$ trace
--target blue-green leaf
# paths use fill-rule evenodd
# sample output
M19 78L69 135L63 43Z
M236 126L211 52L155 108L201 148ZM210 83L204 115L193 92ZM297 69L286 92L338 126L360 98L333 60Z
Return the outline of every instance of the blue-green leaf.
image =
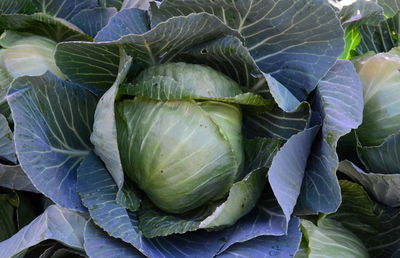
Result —
M308 157L310 153L313 141L319 130L319 126L315 126L293 135L283 146L277 154L275 155L268 173L268 179L275 196L285 215L287 223L288 223L300 192Z
M226 232L226 242L219 252L219 254L229 248L229 247L238 243L242 243L261 236L277 236L286 235L288 230L285 216L274 195L270 188L268 187L253 210L247 215L241 219L231 227L225 230Z
M0 159L11 162L15 164L17 162L14 143L13 136L13 134L9 126L8 121L1 113L0 116Z
M196 1L168 0L162 2L159 9L153 4L151 9L152 13L152 27L176 15L185 15L195 12L207 12L217 16L225 23L239 32L243 37L246 45L261 71L270 74L292 92L299 100L304 100L310 91L314 89L320 79L324 76L343 50L343 31L334 11L325 0L311 0L291 1L287 0L269 1L265 0L248 2L244 0L237 1L225 0L212 1L208 0ZM315 23L320 25L315 27Z
M18 225L16 220L15 219L15 210L16 208L14 204L15 204L17 197L15 193L12 193L8 194L0 194L0 243L5 240L9 238L13 235L18 231Z
M399 214L392 216L388 214L379 206L370 199L368 195L362 187L356 183L345 181L340 181L340 183L343 199L342 204L337 212L332 214L328 215L328 219L333 219L341 223L344 227L352 232L361 240L368 251L371 257L389 257L393 258L397 257L400 252L400 219Z
M84 32L88 35L94 38L97 34L103 27L107 25L111 17L117 13L117 10L114 8L96 8L92 9L87 9L83 10L71 18L71 22L80 28Z
M310 155L304 177L300 196L296 205L296 214L314 214L320 212L325 212L327 213L336 211L341 202L340 190L336 174L336 170L338 166L338 159L333 147L327 143L325 139L321 138L315 142Z
M382 52L386 52L390 51L394 47L399 46L399 41L400 25L399 27L400 19L400 15L399 10L396 15L385 20L378 24L372 25L363 25L360 27L361 41L357 49L360 54L364 54L370 51L373 51L377 53Z
M0 165L0 186L3 187L11 189L25 191L34 192L38 192L38 191L32 184L32 183L25 173L21 168L19 165L12 165L14 166L6 165Z
M331 69L327 75L320 81L317 90L322 106L323 126L322 130L323 136L327 141L330 144L335 147L337 142L340 137L350 132L350 130L358 127L362 123L363 101L363 87L353 65L350 61L343 60L339 60Z
M360 158L363 163L368 171L372 173L393 174L400 174L400 170L399 166L400 162L400 133L396 133L396 134L389 136L381 145L377 146L358 146L357 151Z
M86 87L92 91L102 93L109 89L114 82L117 76L120 59L119 53L119 48L116 46L111 46L92 44L85 42L65 42L57 45L55 55L56 63L60 69L69 79Z
M90 219L85 225L84 236L84 246L86 254L90 257L102 258L119 257L130 258L139 257L143 257L143 254L141 253L131 245L127 243L122 242L120 239L114 238L109 235L94 224Z
M282 139L276 138L257 138L253 139L244 141L245 151L245 171L249 172L261 168L269 168L276 153L280 149L284 142Z
M294 110L299 108L300 102L285 86L269 74L263 73L263 75L268 84L268 87L270 91L270 93L273 97L281 109L286 112L293 112Z
M54 205L48 207L46 211L6 241L0 242L0 257L10 257L19 253L41 242L49 239L53 239L61 242L68 246L79 250L83 250L83 231L86 221L86 220L82 214L70 211Z
M112 41L92 43L76 42L69 42L59 44L56 50L56 61L63 73L73 80L98 90L103 91L109 88L116 77L119 61L118 57L119 51L119 47L123 48L127 54L133 57L134 64L143 67L172 61L179 54L189 48L205 42L229 35L236 35L238 34L225 25L217 17L204 13L201 14L193 14L186 17L175 17L161 24L152 30L142 34L129 34L124 36L117 40ZM120 33L117 29L117 36Z
M3 14L10 14L19 13L33 9L32 1L30 0L16 0L12 1L6 0L1 0L0 3L0 13Z
M0 14L0 26L2 29L11 30L26 31L35 34L47 37L59 42L62 41L68 41L79 40L90 41L93 39L84 33L77 27L71 23L65 20L61 19L57 19L53 17L46 14L40 13L36 13L31 15L19 14L13 14L9 15L5 14Z
M137 62L142 62L148 65L152 65L160 63L166 63L172 61L177 55L193 46L221 37L229 35L237 36L237 33L225 25L215 16L205 13L193 14L186 16L174 17L165 22L161 23L156 27L147 33L140 35L132 34L123 36L120 40L104 44L118 45L124 48L128 55L132 56Z
M121 9L137 8L140 9L145 10L149 9L150 5L149 3L154 0L123 0L122 6Z
M392 17L397 14L400 10L400 1L398 0L377 0L377 3L381 6L383 7L384 11L386 17Z
M255 112L245 112L244 119L244 132L247 138L262 137L278 138L286 140L292 136L304 130L308 126L311 112L309 104L306 102L302 102L299 106L290 112L286 112L277 107L270 111L253 113Z
M38 7L39 12L47 14L68 20L72 18L76 14L84 9L88 9L93 8L97 5L97 0L82 0L78 1L74 0L75 1L67 0L33 0L34 4Z
M121 8L123 0L98 0L98 5L102 7L111 7L115 8L119 10Z
M122 200L123 196L121 190L124 184L124 175L121 162L117 139L117 132L114 107L117 96L120 83L125 80L125 78L131 66L132 58L122 53L121 61L119 71L116 79L112 86L102 97L97 105L94 117L93 130L91 137L91 141L93 144L95 153L101 158L119 189L118 195L118 199Z
M134 8L130 9L123 10L119 12L111 18L109 23L96 35L95 40L97 42L118 40L123 36L130 34L142 34L146 32L150 29L149 24L149 20L147 12Z
M99 158L92 154L83 161L78 173L78 190L82 198L84 205L88 208L93 221L107 232L110 236L121 239L125 242L130 243L141 252L147 256L154 257L180 256L185 255L189 256L195 254L201 257L209 257L215 255L223 244L224 233L213 232L209 234L203 231L188 233L184 235L175 235L167 237L151 239L147 239L143 237L138 227L138 221L135 215L129 212L115 201L118 189L112 178Z
M180 58L184 61L191 63L204 64L224 73L236 81L242 86L249 88L252 88L258 82L258 78L254 77L252 73L259 73L255 63L249 52L241 40L233 36L226 36L215 40L198 45L185 51L181 54Z
M22 167L37 189L61 206L74 210L84 210L76 190L76 170L80 162L91 150L90 135L93 122L94 109L97 103L97 98L89 92L78 85L61 80L49 72L41 76L33 77L20 77L14 81L7 96L12 112L15 128L15 143L18 157Z
M239 243L234 245L227 249L227 250L217 257L284 257L293 257L299 247L301 239L301 233L299 227L299 219L294 218L290 221L288 230L287 235L279 236L261 236L250 240L243 243Z
M373 1L358 0L351 4L347 6L343 6L338 15L341 21L344 26L348 26L350 24L356 27L362 24L376 24L384 19L383 12L383 8Z
M358 182L377 200L389 206L396 207L400 206L400 174L386 174L370 173L366 173L361 169L347 160L340 162L338 170L345 174L354 180Z
M300 196L296 208L297 213L305 214L322 212L327 213L336 211L341 201L340 190L336 175L336 170L338 166L338 158L335 151L337 142L340 137L348 133L353 128L357 128L360 124L362 120L363 100L361 83L351 62L343 60L339 60L319 83L316 96L320 106L323 120L322 131L320 138L314 144L309 158Z

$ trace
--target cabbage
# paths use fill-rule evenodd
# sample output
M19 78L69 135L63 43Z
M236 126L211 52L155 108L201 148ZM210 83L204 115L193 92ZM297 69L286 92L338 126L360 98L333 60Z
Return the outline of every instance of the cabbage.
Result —
M363 85L364 103L363 123L357 130L357 134L362 145L369 146L374 146L382 144L387 137L400 131L400 56L395 48L387 53L381 53L374 55L368 55L355 60L355 65Z
M11 31L5 31L0 38L0 46L3 48L0 53L0 61L3 69L8 75L12 79L23 76L35 76L43 74L47 71L50 71L61 78L66 78L64 76L55 63L54 55L56 44L56 42L48 38L31 34Z
M116 118L118 141L124 171L147 195L158 207L168 212L181 213L199 207L208 202L218 200L225 196L234 182L238 179L242 172L244 160L242 141L242 112L238 105L214 101L178 100L159 101L137 95L133 100L126 100L117 104ZM219 94L223 97L228 94L241 93L239 85L224 75L204 66L179 63L172 63L153 67L143 72L136 84L152 76L161 76L173 78L181 84L183 89L198 95L214 97Z

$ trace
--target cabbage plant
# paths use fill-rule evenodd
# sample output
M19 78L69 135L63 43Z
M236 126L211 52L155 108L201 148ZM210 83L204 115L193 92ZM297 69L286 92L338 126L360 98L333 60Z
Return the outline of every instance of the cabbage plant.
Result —
M124 256L174 257L255 256L261 255L292 256L298 251L302 236L299 215L336 212L341 202L340 186L335 174L338 164L335 148L339 138L360 124L362 106L361 85L351 62L336 60L343 50L343 30L334 9L325 0L231 1L186 1L169 0L151 4L149 10L130 8L120 10L94 35L94 42L87 41L59 42L55 50L55 63L67 80L50 71L38 76L25 76L14 79L6 95L15 125L14 135L16 150L22 168L37 189L55 203L40 216L9 239L0 244L0 256L7 257L25 251L42 240L54 239L91 257ZM34 234L23 244L14 244L37 228L43 233L39 239ZM40 221L52 221L46 228ZM354 240L362 254L364 247ZM120 6L131 7L127 0ZM338 245L339 249L348 249L347 245ZM111 2L101 1L106 6Z
M400 9L396 2L383 0L376 3L357 2L342 11L342 15L347 18L344 22L353 29L355 33L347 34L348 39L358 34L359 41L350 47L355 55L352 59L362 83L363 87L364 104L363 121L359 128L345 137L345 141L340 145L339 151L343 153L341 158L353 161L343 161L340 170L350 176L356 181L362 184L375 199L387 206L398 207L400 199L398 193L398 168L399 158L397 154L397 139L399 131L399 110L400 106L398 102L399 76L398 70L400 64L398 42L398 22ZM356 7L362 10L362 14L357 16ZM370 5L369 9L365 8Z
M205 66L182 63L169 63L164 65L152 66L141 73L134 84L125 90L134 90L138 87L157 87L156 92L180 92L180 95L173 96L178 100L154 100L155 95L135 94L134 99L120 101L116 107L116 120L118 144L125 175L135 182L139 188L143 190L151 201L162 210L173 213L183 213L213 201L217 201L225 197L233 183L243 178L244 155L242 133L242 114L240 106L234 103L224 102L224 98L234 97L241 94L240 86L234 81L225 75ZM185 96L184 92L189 92L189 96ZM161 85L156 84L154 77ZM181 101L178 96L184 97ZM190 95L194 96L186 100Z
M21 167L17 158L13 134L14 124L6 96L8 90L13 80L25 76L40 76L49 71L59 78L66 79L55 63L54 57L56 44L63 41L80 40L92 41L95 35L107 22L110 17L118 10L111 6L99 5L96 0L92 1L37 1L25 0L11 1L5 0L0 2L0 134L0 215L0 241L6 240L27 224L36 225L35 229L39 237L34 241L29 243L30 248L17 255L21 257L34 257L43 253L55 255L77 255L77 250L71 252L70 245L65 246L53 240L43 241L47 239L60 239L56 234L44 234L46 230L68 226L68 215L72 215L70 220L86 222L80 214L74 214L58 207L49 207L47 211L45 210L52 202L42 196L26 175ZM53 226L43 223L43 219L57 221L58 226ZM71 245L80 248L80 242ZM34 218L44 212L40 218Z
M396 207L400 205L400 196L398 193L399 173L397 149L399 148L397 141L399 134L400 127L399 120L400 110L399 99L400 61L399 48L393 48L389 53L370 53L354 60L355 64L363 85L364 98L365 104L363 116L363 122L359 128L354 133L356 142L354 147L357 151L359 161L355 165L347 161L342 163L341 170L356 180L361 182L377 200L389 206ZM364 168L367 172L362 171Z
M398 96L400 86L398 36L399 6L398 1L379 0L374 2L358 0L338 11L340 17L345 30L346 48L340 57L352 60L361 81L363 89L364 110L361 125L339 141L338 148L339 158L342 160L339 165L340 177L347 179L340 182L343 200L341 205L337 212L326 217L340 223L343 230L348 230L358 238L366 248L371 257L396 257L400 247L397 241L399 234L391 229L397 228L400 222L398 211L400 198L399 193L399 159L398 155L399 115L399 107ZM325 236L332 237L332 233L327 230ZM337 242L341 242L340 238L332 238Z

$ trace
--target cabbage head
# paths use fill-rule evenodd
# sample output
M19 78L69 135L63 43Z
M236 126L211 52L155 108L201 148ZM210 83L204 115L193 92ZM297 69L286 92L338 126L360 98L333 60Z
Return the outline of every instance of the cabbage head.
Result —
M0 40L0 111L6 115L8 112L8 107L5 98L9 86L14 79L24 76L38 76L50 71L58 77L64 79L66 78L56 65L54 55L56 46L56 42L53 40L45 37L23 32L19 32L8 30L1 35Z
M364 103L363 123L357 130L357 134L362 145L369 146L376 146L382 144L386 138L400 131L400 57L399 50L395 48L388 53L370 54L355 60L355 65L363 85Z
M12 79L22 76L36 76L44 74L46 71L50 71L61 78L66 78L55 64L54 54L56 42L46 37L25 33L10 31L5 31L0 38L0 44L3 49L0 52L0 57L1 71L4 75Z
M140 96L125 100L117 104L117 113L116 120L117 126L118 142L125 174L137 184L158 207L167 212L180 213L196 208L208 202L218 200L224 197L228 192L233 183L242 177L244 158L241 129L242 125L242 113L239 105L218 101L218 98L237 95L242 93L238 84L223 74L205 66L181 63L169 63L169 64L154 66L144 71L135 82L136 86L157 76L170 78L180 85L181 92L188 92L211 100L182 99L172 100L158 100Z

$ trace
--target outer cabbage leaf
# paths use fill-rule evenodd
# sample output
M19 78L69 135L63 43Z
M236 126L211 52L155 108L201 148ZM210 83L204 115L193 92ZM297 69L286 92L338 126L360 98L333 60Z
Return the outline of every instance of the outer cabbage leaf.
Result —
M340 181L343 199L342 204L337 212L332 214L328 215L328 219L333 219L339 222L347 229L357 236L363 243L372 257L397 257L400 252L399 234L400 218L398 214L394 216L390 216L379 206L370 199L367 194L361 186L355 183L347 181Z
M19 165L0 165L0 186L3 187L11 189L25 191L34 192L38 192L38 190L34 187L32 183L25 173L21 168Z
M24 12L22 13L28 12L34 10L34 7L31 0L17 0L13 1L5 0L1 0L0 3L0 13L5 14L10 14L19 13Z
M55 56L56 63L63 73L71 80L84 86L93 92L99 93L103 93L111 87L115 81L118 73L119 63L120 62L119 49L117 46L109 46L93 44L83 42L79 43L61 43L57 45Z
M111 18L109 23L96 35L95 40L97 42L118 40L123 36L130 34L142 34L146 32L150 29L148 15L146 11L140 10L135 8L123 10L119 12Z
M15 164L17 162L14 143L13 136L13 134L9 126L8 121L4 116L0 114L0 159L11 162Z
M15 193L7 194L2 194L4 193L0 194L0 229L0 242L5 240L9 238L18 231L18 224L16 220L15 219L15 209L16 209L15 205L16 199L17 197Z
M216 253L223 244L222 238L224 233L213 232L211 235L204 232L196 232L183 235L171 236L162 238L148 239L143 237L138 227L138 221L135 215L129 212L115 201L118 189L108 172L99 158L91 153L83 162L79 170L78 179L78 190L82 198L84 205L88 207L91 216L94 222L105 230L110 236L121 239L125 242L132 244L134 247L144 254L153 257L163 257L167 254L172 256L193 253L198 254L196 255L209 257Z
M55 205L52 205L47 208L45 212L6 241L0 242L0 253L1 257L10 257L19 254L29 248L43 241L50 239L58 240L68 246L79 250L83 250L83 231L86 221L83 215L59 207Z
M309 104L306 102L302 102L298 107L290 112L286 112L276 106L272 110L260 112L244 111L244 133L247 138L262 137L280 138L286 140L287 140L292 136L304 130L309 124L311 110Z
M138 30L137 26L141 27L141 23L145 24L143 15L135 16L131 16L134 10L127 10L117 14L109 23L110 27L106 26L103 31L116 31L115 36L118 40L94 43L74 42L68 42L60 44L56 51L56 57L57 63L63 72L69 77L85 85L90 84L95 88L94 82L98 81L96 74L100 75L104 75L111 80L116 78L117 71L116 71L119 60L114 58L110 60L109 56L113 57L118 55L120 46L135 60L133 67L138 68L144 68L151 65L172 61L178 55L182 52L196 45L227 35L236 35L236 33L225 25L217 18L208 14L193 14L186 17L175 17L161 24L152 30L142 34L135 34L121 35L119 34L131 33ZM127 19L140 19L136 22L130 22L131 25L126 29L121 30L119 21L124 21ZM81 58L85 58L84 62L80 59L71 60L70 55L74 53L78 49L82 51ZM112 83L100 83L98 89L102 91L107 90ZM95 51L101 51L102 55ZM102 33L100 31L98 38ZM67 62L67 66L63 65Z
M250 88L256 84L258 80L252 73L257 72L257 67L249 52L240 39L233 36L221 37L210 42L203 43L185 51L180 56L181 59L189 63L193 63L204 64L224 73L236 81L241 85Z
M322 79L317 88L317 104L322 113L322 129L320 137L314 144L308 162L302 187L302 191L297 204L297 213L305 214L322 212L327 213L336 211L341 201L340 191L336 175L336 170L338 166L338 158L335 151L338 139L360 125L362 118L363 103L362 96L362 85L353 66L349 61L339 60L331 69L326 76Z
M41 255L40 258L60 258L65 257L76 258L80 258L85 256L85 252L81 251L64 246L59 243L55 242L50 244L49 245ZM28 249L25 254L24 256L28 257L31 255L37 255L37 253L42 251L40 249L41 245L46 245L44 244L40 244L38 245Z
M136 253L135 249L116 239L120 239L133 245L145 255L161 257L180 255L196 255L209 257L225 250L231 246L235 249L247 250L255 254L268 247L272 248L278 243L285 243L285 252L293 253L297 250L300 240L300 232L298 228L298 219L290 222L288 236L279 237L263 236L268 235L284 235L286 231L286 219L273 195L266 195L256 208L247 216L243 218L232 227L222 231L188 233L184 235L175 235L167 237L150 239L143 238L138 228L138 222L134 215L128 212L114 201L118 189L102 163L95 155L89 155L80 168L78 177L80 193L95 223L101 226L111 237L107 235L99 229L95 229L93 224L87 225L85 237L90 238L85 241L85 248L89 254L94 252L99 253L94 248L102 246L107 250L114 249L119 252L135 257ZM226 243L221 239L227 239ZM228 249L230 253L234 249Z
M400 206L400 174L386 174L370 173L366 173L361 169L347 160L340 162L339 170L354 180L358 182L377 200L387 205L394 207Z
M122 9L135 8L136 8L140 9L145 10L149 9L150 5L149 3L154 0L124 0L122 4Z
M307 166L301 188L301 193L296 204L296 214L315 214L319 212L324 212L328 213L333 212L337 209L341 202L340 190L335 172L338 166L338 159L334 149L319 134L319 139L317 139L312 148L310 156L307 163Z
M303 100L310 91L314 89L319 80L325 75L343 49L343 32L336 17L335 13L326 1L288 1L284 0L276 1L270 1L262 0L249 2L244 0L238 1L221 0L217 1L204 0L196 1L167 0L162 2L159 9L153 4L151 9L153 26L174 16L196 12L206 12L214 14L231 27L237 30L243 37L246 45L261 71L270 74L286 87L298 98ZM313 26L317 20L318 27Z
M174 17L163 23L146 33L138 35L134 34L130 34L122 37L116 41L103 43L109 45L118 45L125 49L128 55L132 56L136 62L141 62L150 66L160 63L165 63L169 62L180 53L189 48L216 38L228 35L237 35L237 33L222 23L219 19L212 15L204 13L194 14L186 16Z
M303 233L308 242L307 257L311 258L324 256L333 257L369 257L367 250L361 241L358 237L335 220L327 218L318 219L318 223L316 226L311 222L303 219L301 223Z
M118 92L119 85L125 78L131 66L132 58L127 56L124 52L121 52L122 56L120 62L119 72L116 80L113 85L102 97L97 105L94 117L93 132L91 136L91 142L93 143L95 152L103 161L118 187L117 199L127 207L130 206L127 199L124 197L128 196L123 192L125 183L117 140L117 132L115 118L115 112L114 105ZM138 201L134 194L131 197L132 201L130 203L133 210L133 203L137 203Z
M300 192L308 157L310 154L312 144L319 130L319 126L314 126L296 134L289 139L275 156L268 172L268 179L275 196L285 215L286 219L286 223L289 223L290 217L293 211L300 193Z
M362 87L361 82L351 62L339 60L331 69L327 75L321 80L317 89L318 96L321 100L322 110L322 114L324 122L322 130L323 136L329 144L335 147L337 142L340 137L350 132L350 130L358 127L362 123L363 100Z
M288 234L288 228L285 216L270 188L268 186L256 206L249 214L242 218L232 226L226 229L226 241L222 248L219 250L219 254L223 253L228 248L233 245L237 246L250 240L258 237L267 236L282 236Z
M73 210L85 210L76 191L76 170L81 160L88 154L92 147L89 139L93 122L94 109L97 103L96 97L78 85L61 80L50 73L46 73L42 76L34 77L21 77L13 81L7 98L10 105L15 126L15 142L17 153L21 166L37 189L58 204Z
M261 236L250 240L246 242L233 245L225 251L216 257L274 257L272 256L281 257L291 257L295 254L299 247L301 239L301 233L299 227L299 220L296 218L294 218L290 221L288 230L287 235L279 236Z
M61 18L68 20L70 19L84 9L88 9L93 8L97 5L97 0L83 0L79 1L61 0L33 0L33 3L38 7L38 11L49 15Z
M383 8L373 1L357 0L350 5L343 7L338 14L343 25L345 26L349 26L357 27L363 24L376 24L383 20L384 20L383 12Z
M114 8L95 8L91 9L87 9L83 10L71 18L71 22L77 26L85 33L91 37L94 38L101 29L107 25L111 17L115 15L118 11Z
M400 1L398 0L376 0L379 5L383 7L384 11L386 17L392 17L396 15L400 10Z
M90 219L85 226L84 235L84 246L86 254L90 257L104 258L109 257L117 256L118 257L133 258L135 257L142 258L144 255L134 248L130 244L122 242L120 239L114 238L109 235L96 226Z
M273 97L277 103L280 108L286 112L293 112L301 104L299 100L293 95L289 89L288 89L281 83L269 74L265 73L262 73L265 79L268 84L268 86L270 93Z
M115 8L119 10L121 8L123 0L99 0L98 2L98 6L103 7L111 8Z
M31 15L19 14L14 14L10 15L2 14L0 16L0 27L7 30L28 31L31 33L47 37L59 42L62 41L85 40L91 40L91 37L82 32L78 27L67 21L62 19L55 18L46 14L36 13Z
M396 15L385 20L378 24L372 25L362 25L360 29L361 41L357 48L357 53L364 54L370 51L373 51L377 53L382 52L386 52L390 51L394 47L399 46L399 41L400 25L399 27L400 20L400 16L399 9L397 9L397 15Z
M400 162L400 133L397 133L388 137L381 145L377 146L368 147L358 146L357 151L360 158L367 170L372 173L393 174L400 174L400 170L399 166Z

